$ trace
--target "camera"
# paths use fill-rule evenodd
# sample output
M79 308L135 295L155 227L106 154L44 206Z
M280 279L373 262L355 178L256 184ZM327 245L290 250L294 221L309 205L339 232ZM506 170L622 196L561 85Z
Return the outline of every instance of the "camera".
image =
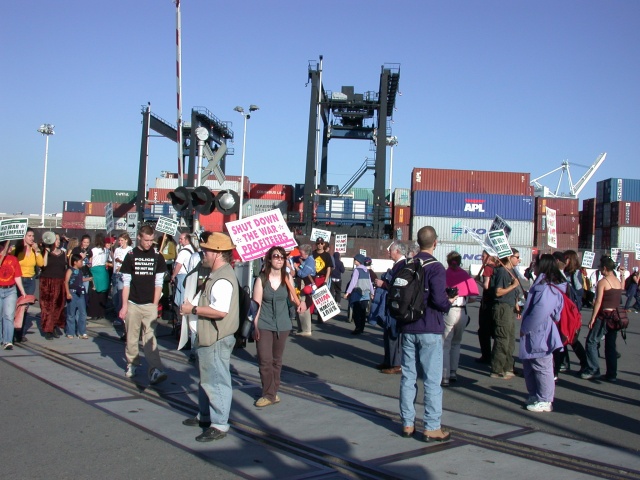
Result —
M448 287L445 289L448 297L449 298L455 298L458 294L458 288L456 287Z

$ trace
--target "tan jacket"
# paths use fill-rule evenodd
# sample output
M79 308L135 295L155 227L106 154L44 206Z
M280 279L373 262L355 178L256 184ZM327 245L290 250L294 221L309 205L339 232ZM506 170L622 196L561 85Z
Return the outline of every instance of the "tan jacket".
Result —
M198 345L206 347L210 346L221 339L231 335L235 334L239 326L239 303L238 282L232 267L228 264L226 264L211 273L205 282L204 290L199 300L198 306L209 306L212 289L217 280L226 279L233 285L233 291L230 305L230 309L227 315L221 319L217 320L213 320L209 318L198 316L197 331Z

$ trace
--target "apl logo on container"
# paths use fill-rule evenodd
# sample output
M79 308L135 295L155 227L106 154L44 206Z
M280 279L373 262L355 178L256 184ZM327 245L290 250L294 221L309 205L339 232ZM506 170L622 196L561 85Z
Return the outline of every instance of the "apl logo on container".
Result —
M465 204L464 211L467 212L485 212L484 207L485 200L481 199L465 199Z

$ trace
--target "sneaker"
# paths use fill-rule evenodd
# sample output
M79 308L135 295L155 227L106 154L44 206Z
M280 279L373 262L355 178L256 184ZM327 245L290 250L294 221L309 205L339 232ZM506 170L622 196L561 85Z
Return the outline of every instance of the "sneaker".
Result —
M583 372L584 373L580 374L580 378L586 380L590 380L596 378L597 378L601 375L599 373Z
M490 378L503 378L503 375L498 373L491 373L490 376Z
M13 348L13 344L9 342L7 343L5 343L3 347L4 350L12 350Z
M126 369L125 376L129 378L131 378L135 376L136 374L137 366L136 366L132 364L128 364Z
M83 339L87 339L89 338L87 334L82 334L84 335L79 335L79 337L77 338Z
M155 368L154 368L151 373L150 378L150 384L153 385L159 384L167 379L167 374L159 369Z
M510 379L516 376L513 372L509 371L508 372L504 372L503 377L503 378L508 379Z
M449 381L450 383L449 379L447 379L443 378L441 382L441 387L447 387L450 385Z
M193 427L208 428L212 425L210 421L202 421L196 416L197 417L192 417L185 419L182 423L183 425Z
M214 427L210 427L204 432L195 438L197 442L208 442L224 438L227 434L227 433L217 429Z
M541 402L539 401L534 403L526 406L527 410L533 412L550 412L553 410L551 402Z
M296 336L312 336L312 332L307 332L301 331L303 332L297 332Z
M526 406L533 405L537 403L538 402L537 397L538 396L530 396L527 398L526 405Z

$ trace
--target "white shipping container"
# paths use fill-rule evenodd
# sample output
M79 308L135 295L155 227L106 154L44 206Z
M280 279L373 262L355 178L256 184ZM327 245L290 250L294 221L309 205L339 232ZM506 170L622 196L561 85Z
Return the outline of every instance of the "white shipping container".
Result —
M640 242L640 227L619 227L615 228L611 228L611 248L619 248L624 251L635 251L635 244Z
M393 196L393 200L394 206L411 206L411 192L409 188L395 188Z
M221 184L216 180L206 180L204 184L206 186L210 189L215 191L224 190L233 190L239 193L240 189L240 182L228 180ZM177 178L155 178L155 188L175 189L179 186Z
M243 201L243 218L277 209L280 209L286 219L288 204L286 201L255 199L251 199Z
M178 178L167 178L161 177L163 178L156 178L155 181L155 188L172 189L172 190L178 187Z
M446 257L452 251L457 251L462 257L462 268L467 271L471 265L482 265L482 252L483 248L478 244L454 243L438 243L434 252L434 257L447 268ZM530 265L532 256L532 251L531 247L519 246L513 246L519 251L521 271Z
M435 228L439 242L464 243L474 243L472 237L466 232L464 226L483 236L487 234L492 224L492 220L484 219L462 219L454 217L413 216L411 221L412 225L411 231L413 240L417 240L416 236L419 229L429 225ZM511 229L509 240L511 244L518 245L533 246L535 222L522 221L507 221Z
M85 229L106 230L106 221L105 216L85 216Z

